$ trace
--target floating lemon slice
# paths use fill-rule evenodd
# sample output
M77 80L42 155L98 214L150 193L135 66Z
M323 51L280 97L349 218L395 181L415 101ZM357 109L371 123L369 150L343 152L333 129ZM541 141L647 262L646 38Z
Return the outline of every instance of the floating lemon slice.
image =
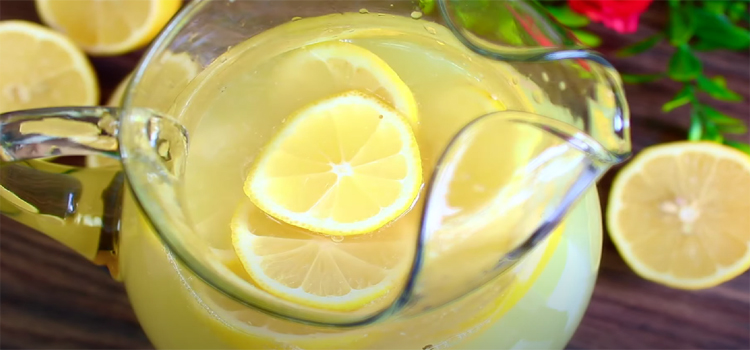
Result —
M292 102L297 101L302 95L307 101L320 99L350 90L360 90L379 97L405 116L415 126L418 119L416 101L411 91L394 70L382 59L370 51L357 45L338 41L328 41L307 46L293 51L278 62L274 80L276 84L273 88L279 99Z
M233 245L240 261L254 282L273 295L304 305L338 311L356 310L383 296L403 282L413 257L416 230L399 228L400 221L389 228L375 234L350 237L327 237L274 221L256 207L247 202L241 205L231 222Z
M750 163L750 157L734 149L710 142L678 142L648 148L633 159L618 175L613 184L607 215L607 221L610 235L624 259L638 274L647 279L676 288L697 289L712 287L731 279L747 270L750 265Z
M2 62L0 66L0 113L17 110L58 106L85 105L96 105L99 98L99 92L94 72L84 53L79 49L69 39L58 33L36 24L23 21L2 21L0 25L0 47L4 48Z
M245 193L262 210L284 222L319 233L342 236L361 234L374 231L406 212L414 203L422 183L420 155L415 137L407 120L395 110L376 97L357 91L349 91L317 102L299 111L289 118L282 130L270 141L254 163L244 186Z
M181 0L110 0L106 1L92 0L36 0L36 8L42 20L47 24L68 36L88 53L100 55L115 55L131 51L140 48L152 40L177 11L181 4Z
M373 347L368 346L374 337L360 331L344 331L334 328L315 326L270 316L256 309L248 307L233 300L199 281L191 284L194 289L198 306L211 316L200 318L230 346L240 349L319 349L323 350L336 349L368 349Z
M475 119L492 112L503 111L507 109L503 103L493 98L492 94L482 87L459 82L456 82L434 92L430 103L420 107L422 115L439 116L445 116L437 123L427 123L420 125L420 134L430 136L419 142L427 145L426 149L432 149L443 152L458 131ZM436 155L430 159L438 159L440 155Z

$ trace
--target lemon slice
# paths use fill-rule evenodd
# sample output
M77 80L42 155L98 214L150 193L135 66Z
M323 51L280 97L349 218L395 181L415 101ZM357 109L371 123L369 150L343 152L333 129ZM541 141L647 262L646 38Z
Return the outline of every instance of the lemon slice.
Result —
M0 113L17 110L58 106L85 105L93 105L98 102L99 94L95 73L85 55L75 44L62 35L37 24L16 20L0 22L0 48L5 48L0 66Z
M222 341L237 349L320 349L324 350L333 349L371 349L369 345L374 337L360 331L353 331L345 332L340 329L315 326L270 316L256 309L245 306L206 285L206 283L190 283L196 295L197 306L207 313L207 317L200 317L209 327L221 337Z
M254 163L244 186L245 193L259 207L269 214L287 223L319 233L342 236L359 234L375 231L408 210L415 201L422 182L421 163L417 142L408 122L403 116L378 98L358 91L350 91L315 103L299 111L288 119L283 129L270 141Z
M110 0L106 1L92 0L35 0L37 10L42 20L53 28L65 34L87 52L96 55L116 55L137 49L145 45L152 40L177 11L181 4L181 0Z
M273 89L278 98L291 103L317 100L350 90L360 90L379 97L405 116L415 126L418 120L417 105L412 92L393 69L382 59L367 49L354 44L336 41L330 41L309 45L292 51L277 63Z
M412 260L416 230L398 229L398 223L388 230L374 234L351 237L328 237L301 230L290 225L276 223L255 206L246 202L241 204L231 222L232 243L240 261L254 282L269 293L285 299L305 305L339 311L349 311L358 309L383 296L403 281Z
M732 148L709 142L676 142L648 148L637 156L618 175L613 184L607 215L610 235L624 259L638 274L647 279L676 288L697 289L712 287L731 279L747 270L750 265L750 163L750 157Z
M432 93L431 102L420 107L422 114L440 118L439 122L427 123L420 125L420 133L430 136L419 142L430 146L422 147L432 149L442 153L458 131L475 119L492 112L503 111L507 109L503 103L497 100L485 88L463 82L455 82ZM439 153L430 159L439 159Z

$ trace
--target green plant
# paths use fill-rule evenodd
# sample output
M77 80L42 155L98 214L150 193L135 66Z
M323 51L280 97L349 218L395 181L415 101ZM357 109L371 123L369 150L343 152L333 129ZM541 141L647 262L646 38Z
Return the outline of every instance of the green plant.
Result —
M601 39L596 35L583 29L585 27L590 24L589 18L570 9L570 7L566 5L562 6L550 6L548 2L541 2L549 13L561 24L567 27L574 36L583 44L589 47L598 47L601 43Z
M720 112L709 105L699 100L699 94L704 94L715 100L738 102L743 100L741 96L727 87L725 78L719 75L710 77L704 73L702 61L695 53L701 51L711 51L719 49L732 50L747 50L750 46L750 32L745 27L750 20L747 0L724 1L691 1L669 0L669 24L662 32L622 49L616 54L620 57L629 57L645 52L661 42L666 41L675 48L666 72L654 74L623 74L623 80L628 83L646 83L666 78L682 83L683 87L671 100L664 103L661 109L665 112L684 107L689 107L690 125L687 136L688 140L709 140L722 143L750 154L750 144L728 140L724 137L729 134L745 134L749 130L743 121Z

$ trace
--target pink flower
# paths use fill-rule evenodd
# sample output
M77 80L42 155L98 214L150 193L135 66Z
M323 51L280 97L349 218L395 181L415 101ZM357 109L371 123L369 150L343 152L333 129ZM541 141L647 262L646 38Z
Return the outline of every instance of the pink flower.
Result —
M648 8L653 0L567 0L571 9L586 16L595 22L601 22L607 27L621 33L631 33L636 31L640 15Z

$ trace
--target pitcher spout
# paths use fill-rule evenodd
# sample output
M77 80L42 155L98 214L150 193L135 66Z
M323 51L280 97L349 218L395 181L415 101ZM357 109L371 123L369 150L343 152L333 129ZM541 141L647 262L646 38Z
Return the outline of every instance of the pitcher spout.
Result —
M430 182L423 215L419 260L413 272L415 277L412 293L418 295L419 309L441 305L476 289L501 274L552 232L579 198L619 159L590 136L572 125L550 118L531 113L516 111L503 111L482 116L463 128L453 139L443 154ZM471 261L458 258L468 250L473 252ZM453 275L446 276L446 265L452 266ZM451 281L449 286L444 285L446 280Z

